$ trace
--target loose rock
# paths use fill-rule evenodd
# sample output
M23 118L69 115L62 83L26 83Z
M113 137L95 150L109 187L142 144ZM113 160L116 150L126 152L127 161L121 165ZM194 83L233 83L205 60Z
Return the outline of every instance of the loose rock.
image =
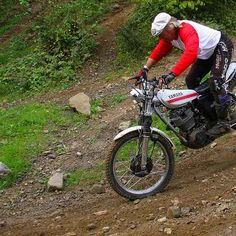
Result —
M129 128L130 124L131 126L131 121L128 121L120 123L119 128L120 131L122 131L128 128Z
M0 221L0 227L5 227L6 226L6 222L4 221Z
M140 199L136 199L133 203L136 205L136 204L140 203Z
M179 218L181 215L181 211L179 206L171 206L173 207L169 207L167 211L167 217L171 219L174 218Z
M135 229L136 227L136 225L132 224L130 227L130 229Z
M73 232L69 232L63 235L64 236L77 236L77 233Z
M99 216L105 215L109 212L106 210L102 210L104 211L100 211L93 213L94 215Z
M50 159L56 159L57 156L55 152L52 152L46 156Z
M218 212L225 212L230 210L229 204L225 203L223 204L222 204L215 210Z
M167 220L167 218L165 217L163 217L157 220L160 224L161 223L168 221Z
M11 171L4 163L0 162L0 179L2 176L6 176L10 174L11 172Z
M53 174L50 178L48 182L48 191L62 190L63 188L63 173L61 172L57 172Z
M233 186L231 190L235 193L236 193L236 186L234 186L234 188Z
M86 229L88 230L92 230L97 228L97 226L93 223L91 223L87 225Z
M86 115L91 115L91 110L90 99L87 95L83 93L80 93L74 96L69 99L69 105L73 108L74 108L79 112Z
M154 214L149 214L149 216L145 218L149 221L151 221L155 219L155 218Z
M217 146L217 143L215 142L211 144L210 147L211 148L213 148Z
M189 214L191 210L191 208L189 207L182 207L181 210L181 215L185 216Z
M186 151L182 151L180 152L179 153L180 158L181 157L185 155L186 153Z
M82 156L81 152L78 152L76 153L77 157L82 157Z
M172 234L172 229L170 228L164 228L164 233L169 234L169 235Z
M175 206L179 206L180 204L180 202L178 198L173 199L175 200L171 200L171 201L174 207Z
M114 10L118 10L120 7L120 5L118 4L114 4L113 7Z
M105 234L106 233L110 231L110 227L106 226L107 227L103 227L102 230Z
M98 194L106 193L105 192L105 187L104 186L99 184L94 184L96 185L93 185L91 189L91 193Z

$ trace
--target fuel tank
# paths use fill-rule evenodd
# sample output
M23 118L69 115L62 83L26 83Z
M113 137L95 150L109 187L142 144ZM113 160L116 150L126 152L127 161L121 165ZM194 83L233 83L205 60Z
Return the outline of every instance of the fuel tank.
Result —
M199 95L196 91L188 89L184 90L178 90L164 89L159 91L158 92L156 96L158 97L158 98L166 107L171 108L175 108L180 107L185 105L189 102L197 98Z

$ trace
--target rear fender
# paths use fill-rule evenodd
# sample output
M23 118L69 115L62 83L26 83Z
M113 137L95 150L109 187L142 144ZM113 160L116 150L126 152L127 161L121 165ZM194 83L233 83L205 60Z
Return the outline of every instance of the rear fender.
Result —
M135 127L131 127L124 130L116 135L114 139L115 141L119 139L125 135L134 131L137 131L141 133L142 131L142 127L140 126L133 126ZM171 139L162 131L156 128L152 127L151 128L151 133L153 134L157 134L166 139L170 144L173 149L175 149L175 146Z

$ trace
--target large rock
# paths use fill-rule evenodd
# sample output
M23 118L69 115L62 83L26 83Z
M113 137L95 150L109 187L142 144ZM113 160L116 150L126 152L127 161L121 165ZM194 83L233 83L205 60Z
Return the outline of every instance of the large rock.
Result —
M4 176L6 176L10 174L11 172L11 171L4 163L0 162L0 178Z
M48 182L48 191L62 190L63 188L63 173L61 172L55 172L50 178Z
M87 95L83 93L80 93L74 96L69 99L69 105L73 108L77 110L79 112L86 115L91 115L91 110L90 99Z

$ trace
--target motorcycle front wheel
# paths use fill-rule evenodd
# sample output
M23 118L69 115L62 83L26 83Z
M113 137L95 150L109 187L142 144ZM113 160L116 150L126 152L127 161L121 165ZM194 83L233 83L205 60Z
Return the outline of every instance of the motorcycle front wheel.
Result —
M151 137L149 138L148 147L148 153L146 169L147 169L146 173L140 173L140 164L142 144L142 137L138 131L133 131L113 142L106 157L106 174L108 181L113 189L120 195L131 200L144 198L148 196L153 195L164 190L164 189L168 184L173 174L174 168L174 154L171 145L167 139L159 135L155 135L155 138Z

